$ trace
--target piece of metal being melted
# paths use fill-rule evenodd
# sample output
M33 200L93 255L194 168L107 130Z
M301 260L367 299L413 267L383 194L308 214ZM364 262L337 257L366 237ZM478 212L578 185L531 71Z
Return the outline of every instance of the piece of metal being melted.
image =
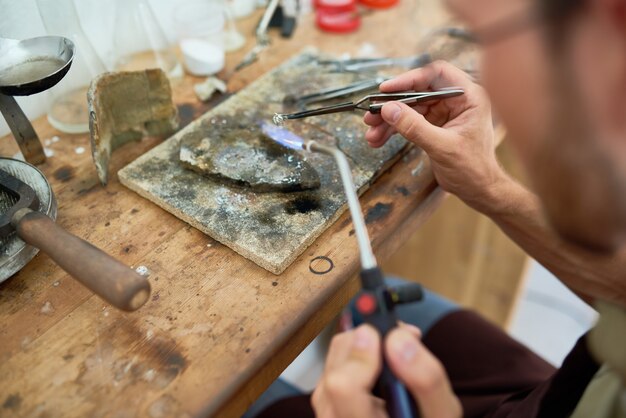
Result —
M276 113L275 113L272 119L274 124L278 126L282 126L284 123L285 119L282 114Z
M267 137L258 126L248 128L235 128L226 132L222 131L217 137L210 129L191 132L182 137L179 157L182 164L186 167L218 181L224 181L249 188L258 192L290 192L320 188L319 175L313 167L305 161L301 155L295 151L279 144Z

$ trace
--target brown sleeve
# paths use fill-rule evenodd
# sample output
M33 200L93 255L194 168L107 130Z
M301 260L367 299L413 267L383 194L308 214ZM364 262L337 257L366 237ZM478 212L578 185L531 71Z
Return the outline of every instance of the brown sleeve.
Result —
M315 418L315 415L311 405L311 396L307 394L308 395L303 395L282 399L274 403L265 409L258 415L254 418L285 418L289 417L298 418Z
M576 344L559 371L497 327L471 311L461 310L450 314L440 320L424 338L425 345L441 360L447 371L453 387L463 406L465 417L518 418L548 417L553 418L566 417L572 412L589 382L599 368L590 356L583 336Z

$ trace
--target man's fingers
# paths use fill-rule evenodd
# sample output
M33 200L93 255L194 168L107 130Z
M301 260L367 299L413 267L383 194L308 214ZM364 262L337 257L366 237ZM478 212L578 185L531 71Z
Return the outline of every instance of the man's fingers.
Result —
M365 124L369 126L375 126L379 125L384 122L380 114L372 114L371 112L367 112L364 117L363 119Z
M371 396L371 390L381 369L380 337L377 331L369 325L362 325L342 338L339 344L330 347L335 349L329 352L329 361L333 355L342 357L335 358L326 369L320 387L315 391L319 393L313 400L316 411L326 410L321 404L326 402L332 405L332 411L335 416L340 418L375 416L379 407ZM349 348L347 352L343 350L345 341L349 341Z
M365 138L369 145L375 147L379 147L385 144L391 135L392 135L396 132L394 128L390 126L386 123L381 124L381 125L368 129L365 135Z
M381 92L387 93L408 90L416 91L427 90L434 90L449 87L469 88L473 83L468 75L461 70L450 64L444 61L437 61L429 65L409 71L382 83L379 88Z
M405 330L413 335L417 338L421 338L422 337L422 333L420 329L417 326L401 321L398 322L400 328L404 330Z
M403 137L419 146L429 153L442 145L442 136L446 136L446 131L433 125L426 120L424 116L405 104L400 102L389 102L383 106L381 114L386 123L393 127L396 132L400 133Z
M397 328L388 335L385 342L385 351L388 362L395 375L406 384L408 390L416 400L420 409L422 418L459 418L462 414L460 403L452 391L448 378L442 365L423 345L413 334L402 328Z
M381 84L380 88L381 92L433 90L448 87L459 87L465 90L465 95L440 101L427 102L410 107L400 102L389 102L384 105L380 115L374 115L368 112L364 118L364 122L371 127L366 134L365 138L371 147L379 147L385 144L389 137L394 133L400 133L408 140L415 143L429 153L448 150L451 144L445 140L451 137L450 133L445 129L440 128L461 115L481 102L482 96L479 89L464 72L448 63L441 61L437 61L431 65L410 71Z
M337 418L334 412L334 408L332 404L327 401L327 396L325 393L323 385L319 384L315 389L310 399L311 405L314 411L317 418Z
M400 91L417 90L421 90L428 89L433 75L432 71L427 67L415 69L404 73L392 79L383 82L379 87L380 91L384 93L388 93Z
M325 373L337 368L343 364L351 349L354 330L350 330L336 335L331 340L325 364Z
M381 366L380 351L380 338L378 332L372 327L368 325L361 325L352 332L349 339L349 349L338 362L333 362L334 366L329 367L325 376L325 386L330 391L336 388L339 393L344 389L343 382L344 377L347 376L347 380L351 382L349 386L349 390L366 389L370 390L373 386ZM333 354L329 352L329 357Z

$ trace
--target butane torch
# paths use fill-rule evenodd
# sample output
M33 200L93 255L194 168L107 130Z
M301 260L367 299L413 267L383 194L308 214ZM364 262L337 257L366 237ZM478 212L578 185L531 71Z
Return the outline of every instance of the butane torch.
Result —
M357 296L355 305L365 322L370 324L376 328L383 338L399 323L395 313L395 305L417 301L422 298L422 287L417 284L411 284L395 289L387 287L384 282L384 276L374 256L349 164L345 155L338 148L321 144L312 140L306 141L284 128L267 123L262 123L262 130L269 137L287 147L313 152L323 153L334 157L337 164L345 192L354 227L359 249L362 269L360 275L362 288ZM383 366L374 393L385 400L387 412L391 418L409 418L418 416L417 409L406 388L391 371L383 355Z

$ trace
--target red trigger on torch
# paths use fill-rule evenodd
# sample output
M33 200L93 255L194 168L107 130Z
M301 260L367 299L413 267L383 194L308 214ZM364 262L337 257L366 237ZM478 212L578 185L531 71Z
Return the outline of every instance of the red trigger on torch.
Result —
M368 293L362 293L358 298L356 302L356 307L359 312L363 315L369 315L375 312L377 308L377 303L376 299L372 294Z

